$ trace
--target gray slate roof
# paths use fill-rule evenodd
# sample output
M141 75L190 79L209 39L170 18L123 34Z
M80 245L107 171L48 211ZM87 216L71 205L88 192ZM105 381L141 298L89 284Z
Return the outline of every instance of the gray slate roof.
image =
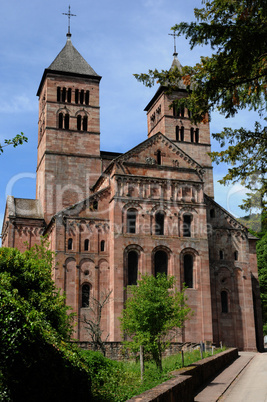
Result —
M68 38L65 46L57 56L48 68L50 70L70 73L86 75L95 76L99 76L93 69L86 61L77 50L73 45L70 38Z

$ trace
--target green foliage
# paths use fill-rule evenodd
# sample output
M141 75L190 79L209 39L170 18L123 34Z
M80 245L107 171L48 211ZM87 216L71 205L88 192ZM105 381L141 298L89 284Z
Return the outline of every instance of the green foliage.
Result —
M74 395L90 396L90 386L87 371L76 349L69 343L72 331L72 316L67 315L68 308L65 304L65 299L55 287L51 274L53 255L47 248L47 243L44 239L42 244L22 253L13 248L0 248L0 379L2 400L18 401L22 400L33 401L60 400L66 398L66 400L74 400Z
M143 383L140 379L140 364L131 361L119 362L110 360L104 357L100 352L82 351L82 355L85 360L91 375L92 383L92 393L94 402L123 402L156 386L171 378L171 372L182 368L182 363L181 354L170 356L163 359L163 371L158 370L153 361L145 361L145 370ZM191 352L184 352L185 367L196 361L201 359L201 355L199 350L194 350ZM204 357L210 356L211 352L204 352ZM215 353L221 352L221 350L217 350Z
M190 309L186 304L186 299L183 291L179 293L175 287L174 277L168 277L163 274L158 274L156 278L150 275L144 275L138 282L138 286L131 286L131 296L127 299L126 304L121 317L121 327L124 334L131 338L131 341L125 341L125 345L135 352L139 351L140 345L144 346L145 353L150 353L158 368L162 370L162 352L167 346L171 338L171 331L183 327L185 321L189 317Z
M213 53L210 57L204 57L194 66L184 66L180 72L177 68L167 71L149 70L148 74L135 74L135 77L146 85L151 86L156 82L168 88L170 92L176 89L181 79L187 88L188 96L177 101L178 106L187 107L191 112L191 117L194 122L206 122L211 111L216 109L227 117L234 116L238 111L246 108L258 112L260 117L264 117L266 111L267 91L267 11L266 0L203 0L204 7L195 10L196 22L176 24L172 29L179 35L184 35L189 41L192 50L197 45L210 45ZM266 208L266 201L265 196L267 188L266 179L266 169L267 127L263 127L256 121L254 130L249 130L242 128L235 130L226 127L221 133L212 134L214 138L218 140L222 148L229 146L226 150L211 153L212 159L218 163L225 162L234 165L220 182L225 183L240 180L249 190L248 197L242 206L246 210L255 207Z
M21 132L21 134L17 134L13 139L5 139L4 141L4 145L0 144L0 153L3 153L3 148L9 145L13 145L13 147L17 147L19 145L23 144L24 142L28 142L28 138Z

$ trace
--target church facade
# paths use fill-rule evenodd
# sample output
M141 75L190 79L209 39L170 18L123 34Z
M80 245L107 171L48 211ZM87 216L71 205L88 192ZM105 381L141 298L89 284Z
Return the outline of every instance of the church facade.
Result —
M187 95L182 82L176 92L169 95L164 87L160 87L147 106L148 138L124 154L100 151L99 76L74 47L68 34L66 45L43 74L38 91L39 105L36 200L16 198L8 196L2 232L2 245L25 250L25 240L30 246L40 243L41 236L48 235L51 249L56 253L56 262L53 274L56 285L66 293L66 302L76 314L75 337L81 341L90 341L83 320L90 315L90 299L100 300L107 291L112 291L109 303L105 306L102 318L103 335L110 341L120 341L122 337L118 320L130 291L142 274L156 275L159 271L174 276L179 290L185 282L188 302L194 313L182 332L175 340L185 342L209 341L237 347L241 350L262 350L261 314L256 254L256 239L249 235L248 230L214 201L212 165L208 153L210 149L209 123L192 125L188 110L169 108L174 99ZM175 53L172 67L182 68Z

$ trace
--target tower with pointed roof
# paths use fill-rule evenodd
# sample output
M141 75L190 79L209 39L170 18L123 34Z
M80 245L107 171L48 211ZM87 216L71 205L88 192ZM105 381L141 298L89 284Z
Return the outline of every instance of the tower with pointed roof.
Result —
M50 66L44 71L38 91L39 101L38 147L37 166L36 198L42 202L46 223L57 212L65 207L73 204L84 199L88 196L90 187L100 173L100 129L99 106L99 83L101 78L85 60L72 44L69 32L66 44Z
M205 193L212 197L214 196L213 179L212 165L211 160L208 154L211 150L209 122L196 125L191 123L190 116L190 111L186 109L179 109L175 106L171 107L174 100L187 96L187 91L184 83L181 80L178 84L178 89L171 94L166 92L166 87L161 84L154 96L145 108L147 115L148 137L152 137L155 133L160 132L174 142L184 151L189 155L203 167L205 171ZM178 53L174 52L171 69L177 68L180 72L182 67L178 58Z

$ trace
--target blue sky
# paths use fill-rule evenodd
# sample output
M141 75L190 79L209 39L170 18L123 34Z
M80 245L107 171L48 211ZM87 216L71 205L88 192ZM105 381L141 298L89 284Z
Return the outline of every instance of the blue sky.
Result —
M72 43L97 73L103 77L100 84L101 128L101 150L123 152L133 147L147 138L146 114L143 110L155 92L157 88L148 89L134 79L133 73L147 72L149 68L168 69L172 63L173 39L168 34L173 25L182 21L190 21L194 19L194 7L202 7L201 0L189 0L185 2L172 0L137 0L133 2L118 0L98 0L97 2L77 0L71 6L71 12L78 16L71 18ZM22 131L29 139L29 143L14 149L8 146L0 157L0 227L3 218L6 195L10 194L22 198L35 198L35 176L37 155L38 113L38 99L36 94L44 69L50 65L65 44L68 21L61 13L68 12L69 3L63 0L51 1L10 0L1 3L0 26L0 143L5 138L11 138ZM226 171L226 166L214 166L214 172L216 201L237 216L244 215L237 207L244 194L241 186L224 187L215 183ZM252 127L255 117L253 113L243 112L234 119L228 120L216 113L212 113L211 132L219 132L224 126L241 127ZM182 65L197 63L201 55L209 54L209 48L201 47L191 51L185 38L178 38L177 45L178 57ZM213 150L217 147L213 142Z

